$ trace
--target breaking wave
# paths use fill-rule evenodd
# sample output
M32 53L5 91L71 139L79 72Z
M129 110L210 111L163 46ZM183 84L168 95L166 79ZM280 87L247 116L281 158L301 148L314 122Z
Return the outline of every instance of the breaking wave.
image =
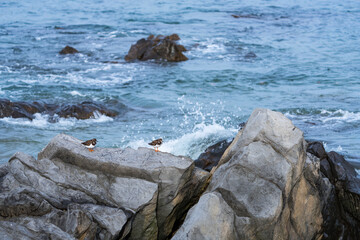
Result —
M196 159L205 149L211 145L216 143L221 140L227 139L231 140L236 134L238 130L232 128L228 129L216 123L207 125L203 123L194 126L192 132L184 134L178 138L173 139L169 139L163 138L163 143L159 149L160 151L167 152L171 153L175 155L181 155L188 156L193 159ZM128 146L136 149L139 147L151 147L145 140L141 139L129 143Z

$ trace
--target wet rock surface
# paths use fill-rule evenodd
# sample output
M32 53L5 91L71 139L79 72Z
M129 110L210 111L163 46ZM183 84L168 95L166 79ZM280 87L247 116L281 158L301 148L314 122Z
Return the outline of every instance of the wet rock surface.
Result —
M70 46L67 46L65 47L58 53L62 55L71 54L79 53L80 52L76 49Z
M82 145L80 140L67 135L62 134L55 137L38 155L37 160L30 156L23 153L17 153L10 159L8 164L0 168L0 232L10 239L147 239L166 239L171 233L177 223L200 196L206 185L209 173L195 167L191 159L184 157L177 157L167 153L154 152L152 149L142 148L135 150L129 148L123 149L113 149L95 148L94 152L90 152Z
M165 60L170 62L174 62L185 61L189 59L181 52L187 51L184 46L176 43L181 38L177 34L173 34L169 36L157 35L159 36L150 35L146 40L145 38L138 40L136 44L132 45L128 53L125 57L125 61L138 60L144 61L152 59L158 59Z
M113 117L117 116L121 112L126 112L125 106L120 104L117 108L119 111L107 108L102 104L91 102L86 101L81 103L75 104L50 104L42 102L41 101L28 103L29 102L12 102L6 99L0 99L0 118L8 117L17 118L26 118L31 120L35 118L33 114L38 113L47 114L51 116L56 116L60 117L67 118L71 117L79 119L87 119L96 117L101 114L106 116Z

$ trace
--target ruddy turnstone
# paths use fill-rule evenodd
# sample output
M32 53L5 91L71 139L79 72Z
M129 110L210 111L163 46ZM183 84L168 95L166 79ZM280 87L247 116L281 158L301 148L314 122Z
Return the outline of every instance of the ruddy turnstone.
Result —
M155 151L155 152L159 152L158 148L160 147L162 143L162 139L160 138L158 139L157 139L149 143L148 144L154 147Z
M82 142L83 145L85 145L85 147L89 149L90 153L91 152L95 151L93 149L95 146L97 142L97 141L94 137L93 139L85 141L86 142Z

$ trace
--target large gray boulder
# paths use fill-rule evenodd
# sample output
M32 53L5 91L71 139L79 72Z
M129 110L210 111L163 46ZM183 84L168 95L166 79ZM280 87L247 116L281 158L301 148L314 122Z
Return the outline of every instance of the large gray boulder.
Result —
M133 149L115 149L95 148L95 152L90 152L82 145L80 140L64 134L59 134L38 155L37 160L32 157L22 153L17 153L10 159L8 164L0 169L0 232L9 238L16 239L20 236L30 239L50 238L55 239L71 239L75 238L86 239L165 239L173 230L194 202L196 202L206 185L209 173L195 168L192 160L183 156L178 157L167 153L157 152L147 148ZM12 226L19 231L15 232L10 230Z
M240 131L220 160L219 167L215 170L208 188L206 192L189 212L183 224L172 239L287 239L317 239L321 237L322 213L321 215L322 204L318 191L304 175L307 164L311 163L305 152L306 146L302 132L292 124L290 120L280 113L265 109L256 109L250 117L244 129ZM319 171L319 165L311 164L314 172ZM214 232L218 228L223 230Z

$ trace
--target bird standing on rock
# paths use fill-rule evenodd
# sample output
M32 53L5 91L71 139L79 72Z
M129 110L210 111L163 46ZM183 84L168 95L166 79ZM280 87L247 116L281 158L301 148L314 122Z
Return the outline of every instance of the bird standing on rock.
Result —
M83 145L85 145L85 147L89 149L90 153L91 152L95 151L93 149L95 146L97 142L97 141L94 137L93 139L85 141L86 142L82 142Z
M159 152L158 148L160 147L162 143L162 139L160 138L158 139L157 139L149 143L148 144L154 147L155 151L155 152Z

